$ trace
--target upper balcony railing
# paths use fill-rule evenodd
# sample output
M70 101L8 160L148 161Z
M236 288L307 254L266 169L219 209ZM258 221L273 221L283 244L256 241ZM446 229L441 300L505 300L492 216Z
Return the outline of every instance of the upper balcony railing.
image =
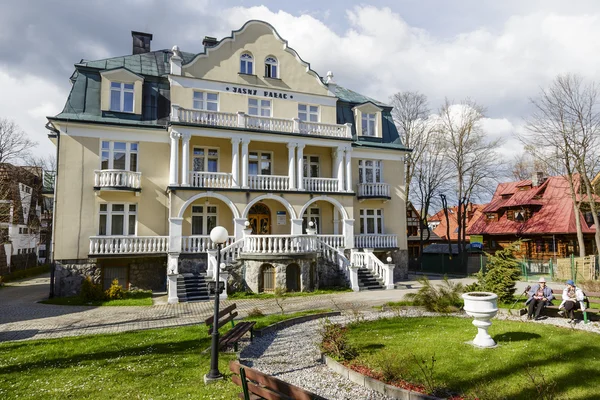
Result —
M243 112L234 113L230 113L202 110L193 110L181 108L177 105L172 105L171 112L171 121L174 122L223 127L231 127L288 133L296 133L324 137L331 137L348 139L352 139L351 128L351 123L342 124L344 125L302 121L298 118L286 119L247 115Z
M112 170L95 170L95 179L94 186L101 189L106 188L121 188L137 190L141 188L141 172L137 172L111 169Z
M386 183L359 183L358 185L357 198L379 198L390 199L390 185Z
M354 236L355 243L355 247L360 248L394 248L398 247L396 234L360 234Z
M288 176L266 175L248 175L248 182L250 189L264 190L269 191L276 191L287 190L290 188Z
M215 188L231 188L233 183L233 179L232 174L228 173L216 172L201 172L191 171L190 174L190 182L192 187Z
M169 240L169 236L91 236L90 243L89 255L109 255L132 254L159 254L168 252Z

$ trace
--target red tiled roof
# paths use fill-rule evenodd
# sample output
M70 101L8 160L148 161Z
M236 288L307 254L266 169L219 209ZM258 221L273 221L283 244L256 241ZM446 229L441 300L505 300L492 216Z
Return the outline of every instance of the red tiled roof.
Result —
M524 181L503 183L499 184L491 201L483 210L483 214L468 227L467 233L474 234L500 235L505 234L557 234L562 233L569 234L576 233L575 215L568 182L566 178L561 176L548 178L542 185L526 190L516 190L510 198L504 200L501 195L505 195L513 189L522 186ZM533 216L524 222L509 220L506 212L502 213L503 210L515 210L525 206L533 210ZM595 233L595 226L588 227L582 214L580 213L583 233ZM498 221L489 221L484 213L493 213L501 211L501 215Z
M435 214L429 221L440 221L440 224L432 232L444 240L447 240L447 227L445 214L443 209ZM457 213L458 209L455 205L454 207L449 207L449 216L448 214L450 225L450 241L458 241L458 232L456 232L458 226ZM467 220L467 231L472 223L477 220L482 215L482 211L485 206L486 205L472 204L472 210L473 214L471 218Z

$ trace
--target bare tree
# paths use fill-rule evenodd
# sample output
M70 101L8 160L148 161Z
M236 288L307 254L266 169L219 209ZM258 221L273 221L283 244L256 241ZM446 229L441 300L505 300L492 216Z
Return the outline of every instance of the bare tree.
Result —
M0 163L12 162L25 159L30 155L30 150L38 144L30 140L27 136L14 121L0 117Z
M456 104L447 99L438 112L438 127L445 143L447 157L453 170L456 189L458 231L458 252L462 254L465 244L468 204L486 194L491 193L502 169L502 163L496 149L501 143L501 139L491 140L487 139L481 124L485 110L482 106L468 99Z
M428 105L427 97L421 93L408 91L406 92L398 92L391 97L392 113L393 118L403 144L413 151L406 156L405 165L405 202L409 203L411 183L415 173L415 167L419 162L428 144L432 125L428 120L430 112Z
M591 181L598 168L600 159L598 137L600 133L600 113L598 107L598 89L594 83L584 83L579 76L568 74L557 76L548 88L541 89L539 95L531 101L534 111L527 121L527 132L518 137L527 146L528 150L537 160L560 173L564 173L569 183L571 199L573 203L580 256L585 256L585 246L580 215L583 193L586 195L586 204L590 209L596 227L600 226L598 217L597 206ZM596 248L600 248L600 231L596 229L595 237ZM559 168L555 164L555 160L559 160Z
M514 156L512 164L511 173L513 178L518 181L524 180L531 179L533 175L540 172L545 175L549 175L548 167L543 163L533 158L529 152L526 151L515 156Z

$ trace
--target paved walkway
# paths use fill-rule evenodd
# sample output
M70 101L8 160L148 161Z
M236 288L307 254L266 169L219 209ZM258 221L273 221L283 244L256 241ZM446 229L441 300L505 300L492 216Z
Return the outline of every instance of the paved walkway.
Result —
M65 306L36 303L47 298L49 287L49 276L42 276L9 284L0 290L0 342L7 341L49 338L118 332L198 324L212 314L214 305L212 301L208 302L184 303L174 305L162 304L144 307L137 306L115 307ZM401 301L405 294L416 290L420 285L416 280L402 283L411 284L413 289L404 289L340 293L336 294L286 298L283 303L285 313L311 309L365 309L391 301ZM281 312L274 299L238 299L233 301L226 300L221 303L224 307L234 302L237 303L239 315L243 317L254 308L259 308L264 314ZM474 279L456 279L464 283L470 283Z

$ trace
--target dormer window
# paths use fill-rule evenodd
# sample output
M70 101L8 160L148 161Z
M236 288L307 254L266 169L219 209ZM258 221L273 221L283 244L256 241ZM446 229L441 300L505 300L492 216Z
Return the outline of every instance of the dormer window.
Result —
M118 112L127 112L132 113L134 110L134 83L111 82L111 86L110 90L111 94L110 99L110 110Z
M377 136L376 129L376 114L374 113L363 113L362 116L362 135L365 136L373 136L371 137Z
M240 60L240 73L243 74L253 74L253 57L250 53L245 53L241 55Z
M265 77L270 78L278 78L278 63L276 58L274 57L267 57L265 60Z
M523 222L525 218L524 216L524 212L523 210L519 210L514 212L514 220L518 222Z

